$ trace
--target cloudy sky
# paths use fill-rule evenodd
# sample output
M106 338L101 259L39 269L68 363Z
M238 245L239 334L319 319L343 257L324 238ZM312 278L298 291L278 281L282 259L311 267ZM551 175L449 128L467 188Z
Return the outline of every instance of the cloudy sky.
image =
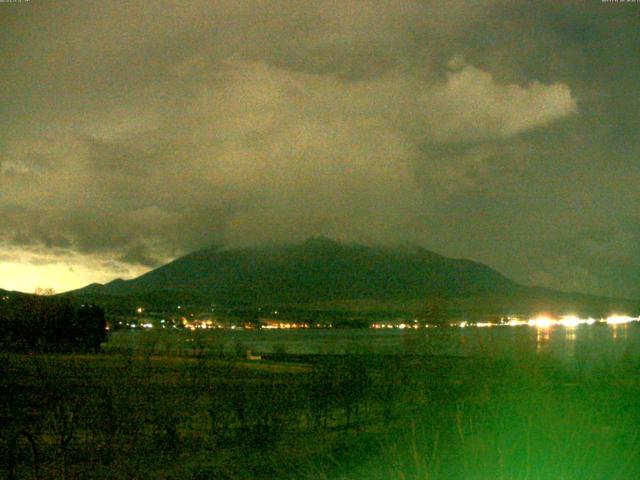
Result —
M157 0L96 1L26 0L0 5L0 288L33 291L37 286L63 291L90 283L135 276L181 254L213 244L236 246L297 241L317 234L368 244L417 244L446 255L482 261L520 282L609 295L640 298L640 4L603 2L481 1Z

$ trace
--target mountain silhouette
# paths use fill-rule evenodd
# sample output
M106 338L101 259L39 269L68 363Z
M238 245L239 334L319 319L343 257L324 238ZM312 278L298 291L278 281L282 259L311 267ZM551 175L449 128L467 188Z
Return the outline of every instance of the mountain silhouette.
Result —
M323 237L314 237L297 244L241 248L212 247L191 253L131 280L116 280L104 285L93 284L73 293L92 297L111 296L136 296L140 298L183 298L201 304L237 302L248 304L303 304L313 302L357 301L366 300L398 302L435 298L455 300L462 310L488 304L496 313L507 308L553 308L558 305L580 311L597 308L608 308L621 302L582 294L558 292L548 289L518 284L490 267L474 261L446 257L420 247L381 247L339 242Z
M132 280L116 280L103 286L95 284L85 287L84 291L98 291L111 294L121 294L163 290L197 293L218 301L237 300L252 302L276 302L280 301L303 302L322 300L365 299L409 299L431 294L447 297L513 293L522 287L492 269L473 261L448 258L421 248L368 247L356 244L344 244L322 237L313 237L301 244L239 249L210 248L189 254Z

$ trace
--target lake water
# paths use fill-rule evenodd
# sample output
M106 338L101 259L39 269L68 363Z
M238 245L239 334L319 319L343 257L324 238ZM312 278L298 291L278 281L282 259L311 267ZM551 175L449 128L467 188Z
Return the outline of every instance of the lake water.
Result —
M553 357L564 362L610 362L619 360L624 357L640 357L640 323L634 322L620 325L595 324L572 327L557 326L541 328L526 325L513 327L505 325L482 328L443 327L415 330L386 329L382 330L368 329L250 330L177 331L173 330L135 331L128 330L112 333L107 349L116 348L152 349L158 353L204 349L208 351L243 352L249 350L253 353L324 354L372 353L389 354L415 354L468 356L479 355L499 358L512 356L541 355Z

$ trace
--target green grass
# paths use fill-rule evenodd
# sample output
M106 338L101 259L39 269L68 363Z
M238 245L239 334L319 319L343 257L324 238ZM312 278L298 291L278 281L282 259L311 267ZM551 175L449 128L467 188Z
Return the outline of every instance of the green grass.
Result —
M508 360L369 355L317 358L308 365L223 359L216 357L190 358L132 353L83 355L4 355L1 359L0 449L7 453L11 439L19 431L29 431L37 442L40 479L69 478L220 479L279 478L320 479L567 480L640 478L640 365L630 357L617 363L586 368L559 366L546 357L530 357ZM32 456L24 439L14 451L20 478L28 478ZM5 457L0 474L6 476L8 467ZM68 437L66 447L59 439Z

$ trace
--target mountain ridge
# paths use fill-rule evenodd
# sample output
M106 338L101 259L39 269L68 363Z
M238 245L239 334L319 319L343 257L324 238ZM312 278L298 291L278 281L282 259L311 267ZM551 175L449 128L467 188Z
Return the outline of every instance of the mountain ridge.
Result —
M270 304L346 304L363 301L384 302L399 305L441 299L459 313L476 311L505 314L515 311L535 311L543 309L548 311L603 312L618 308L639 309L640 302L557 291L541 287L526 286L515 282L493 268L471 260L447 257L418 246L366 246L361 244L340 242L323 237L312 237L301 243L239 248L228 248L217 245L187 254L131 280L116 279L104 285L93 284L70 293L88 299L136 297L148 303L178 301L201 305L238 303L251 305Z
M346 244L320 237L314 237L302 243L232 249L226 249L216 246L193 252L131 280L118 279L101 286L93 284L77 291L96 290L114 294L133 290L138 292L162 289L178 291L195 289L219 299L241 298L245 300L272 301L362 298L413 298L424 293L435 293L446 296L489 293L497 289L510 291L520 288L519 284L487 266L469 260L448 258L420 247L370 247L358 244Z

